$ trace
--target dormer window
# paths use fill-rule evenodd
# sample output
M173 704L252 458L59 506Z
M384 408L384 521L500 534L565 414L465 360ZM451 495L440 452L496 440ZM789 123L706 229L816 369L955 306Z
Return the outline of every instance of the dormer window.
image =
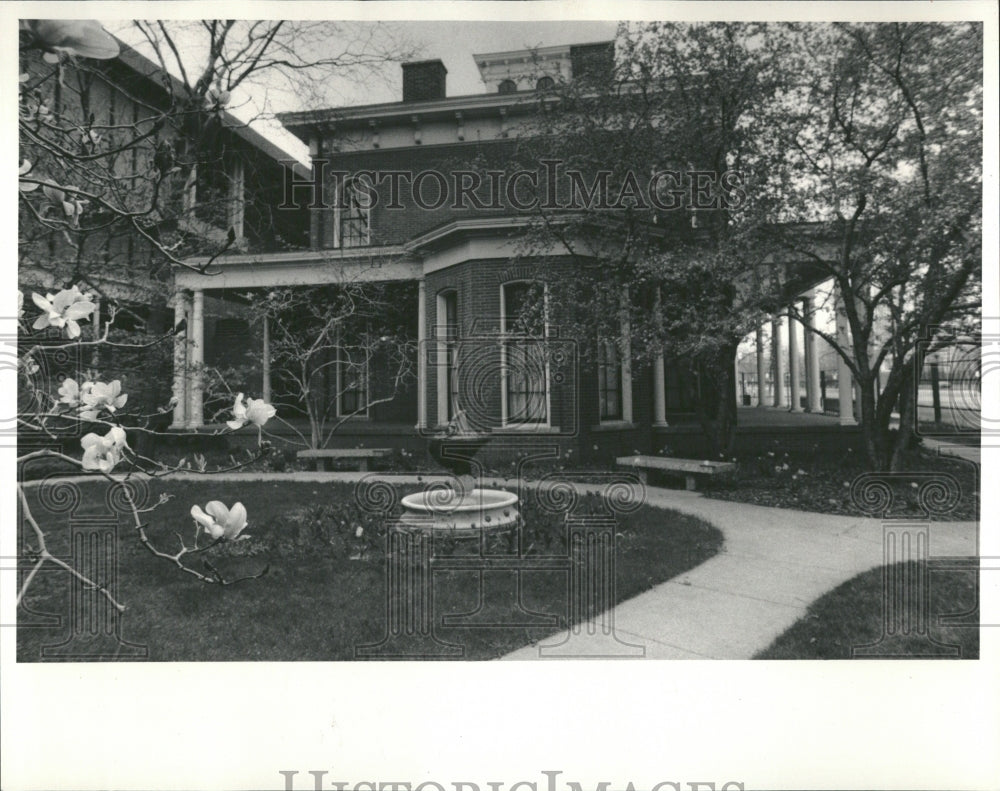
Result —
M499 94L512 94L517 91L517 87L514 81L509 79L505 79L499 83L498 90Z

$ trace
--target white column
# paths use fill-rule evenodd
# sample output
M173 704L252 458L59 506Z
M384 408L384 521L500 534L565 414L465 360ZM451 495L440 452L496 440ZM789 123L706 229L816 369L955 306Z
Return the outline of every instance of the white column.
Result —
M174 334L174 378L172 394L176 400L173 412L172 428L183 428L186 423L188 392L187 383L188 329ZM173 296L174 322L175 328L188 318L188 292L178 289Z
M668 425L666 418L665 379L665 364L662 346L655 354L653 368L654 414L654 426L664 427ZM658 330L662 333L662 302L661 289L657 287L655 299L655 316Z
M757 399L756 406L761 407L766 406L765 399L765 385L766 371L764 351L763 328L759 325L756 330L756 356L757 378L758 383L757 388Z
M799 385L801 369L798 353L798 330L797 323L793 318L794 306L790 306L788 314L788 343L790 383L790 412L802 412L799 389Z
M633 419L631 350L631 336L630 321L628 309L629 305L629 292L627 286L621 300L622 306L621 310L620 327L622 336L621 361L620 373L621 379L622 411L622 418L624 422L631 423Z
M772 365L774 372L774 386L773 407L785 407L784 384L785 367L781 349L781 317L779 313L772 320Z
M189 405L188 422L188 427L197 428L204 424L203 414L204 366L204 291L199 289L192 292L192 301L191 320L189 325L190 349Z
M656 353L654 360L653 371L654 383L654 425L663 427L668 425L666 418L665 389L665 365L663 353L661 351Z
M816 345L817 337L809 328L815 327L814 306L814 299L811 294L802 300L802 308L804 320L804 346L806 369L806 384L807 406L808 411L818 413L822 411L822 404L820 396L820 381L819 358Z
M267 316L263 317L262 332L262 399L267 403L271 403L271 354L270 337L269 320Z
M417 429L425 429L427 425L426 392L427 385L426 376L426 286L424 279L419 279L418 284L418 319L417 346L418 350L417 373L417 408L418 414Z
M856 421L854 416L852 376L851 371L846 361L838 353L838 408L840 425L855 425ZM849 353L851 348L847 316L844 307L844 302L838 286L836 292L836 313L837 345Z

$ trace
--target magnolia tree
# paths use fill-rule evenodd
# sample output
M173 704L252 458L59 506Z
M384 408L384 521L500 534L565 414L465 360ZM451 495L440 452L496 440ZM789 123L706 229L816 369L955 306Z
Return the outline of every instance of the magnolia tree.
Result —
M186 535L173 526L155 525L155 510L170 499L166 494L150 507L138 502L129 482L136 474L159 479L191 465L167 465L138 453L130 444L122 421L128 405L128 394L121 391L121 381L80 381L66 376L55 394L49 392L50 383L45 380L39 360L55 351L116 344L105 337L81 342L82 324L89 320L95 308L92 295L75 286L50 295L32 294L32 301L41 311L31 324L34 344L26 344L20 356L21 390L29 392L33 410L20 414L18 423L22 436L57 443L75 426L95 428L82 436L76 453L45 447L18 455L20 466L37 459L56 459L83 473L99 477L119 487L139 541L151 553L204 583L226 585L264 575L266 568L250 576L229 578L203 557L203 553L222 542L246 539L249 514L239 501L230 507L223 503L192 504L190 512L193 521ZM34 561L18 592L19 604L45 564L56 565L105 596L119 612L125 608L105 587L48 550L45 523L34 514L22 482L18 481L18 494L24 522L30 527L34 541L28 552ZM252 399L245 404L241 393L235 402L225 432L237 431L249 425L258 430L258 451L225 469L237 469L260 458L269 447L261 432L276 412L274 407ZM203 570L197 570L190 562L201 555ZM206 475L212 472L203 463L195 468ZM180 547L165 549L166 542L177 540ZM129 432L150 432L132 427Z
M338 429L353 418L368 415L373 408L391 402L414 381L414 362L417 357L412 316L416 315L415 290L405 284L347 282L332 286L282 288L246 294L251 320L259 326L266 324L269 344L269 375L273 400L283 405L284 416L277 419L287 428L281 440L315 450L326 447ZM210 399L223 400L230 396L229 381L248 381L261 370L257 351L247 353L248 364L206 370Z
M49 260L56 280L68 286L30 295L39 315L19 324L19 470L45 459L115 485L140 543L153 555L206 584L227 585L261 576L267 570L234 578L222 573L203 553L220 543L245 539L249 516L241 503L191 503L191 526L156 524L156 510L170 498L162 494L158 502L148 506L137 497L136 478L162 478L192 465L166 465L137 451L137 438L157 433L149 425L151 417L168 413L173 404L163 404L151 415L140 412L119 379L83 369L83 360L118 350L146 356L172 339L175 329L141 343L123 342L112 337L114 311L98 325L99 294L90 281L87 231L117 225L157 250L162 258L180 267L188 266L163 239L151 218L165 173L162 168L141 174L134 169L121 172L119 157L146 142L167 122L162 112L144 130L135 125L110 123L97 126L93 114L82 119L62 112L63 65L81 66L82 59L112 60L119 54L119 43L93 21L22 21L21 50L28 60L32 51L43 53L30 73L21 74L20 127L23 157L19 169L21 266L33 272L44 271ZM120 613L125 607L99 580L50 551L47 539L52 529L35 509L29 489L19 477L18 496L23 522L29 532L22 544L31 564L19 587L19 605L45 565L57 566L106 598ZM243 399L236 398L225 434L252 425L258 432L257 449L224 469L237 469L260 458L269 449L260 432L276 412L272 406ZM61 382L47 364L59 357L79 361L76 370L61 370ZM207 464L196 463L193 472L210 474ZM18 291L18 319L27 307ZM123 127L129 133L123 141L113 138ZM49 242L39 247L39 234ZM131 182L133 194L123 187Z

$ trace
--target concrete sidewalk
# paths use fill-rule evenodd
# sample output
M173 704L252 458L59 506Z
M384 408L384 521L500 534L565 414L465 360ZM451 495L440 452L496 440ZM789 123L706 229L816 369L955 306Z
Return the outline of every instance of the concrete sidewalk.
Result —
M646 659L747 659L766 647L804 614L809 604L844 581L883 563L883 524L881 520L811 513L710 499L694 493L648 487L647 503L703 518L721 530L726 538L721 552L703 564L616 606L613 615L614 634L619 642L643 647ZM522 660L577 656L605 657L625 652L611 640L601 638L601 623L593 622L572 632L567 631L507 655L505 659ZM929 548L932 557L977 555L977 522L931 522Z

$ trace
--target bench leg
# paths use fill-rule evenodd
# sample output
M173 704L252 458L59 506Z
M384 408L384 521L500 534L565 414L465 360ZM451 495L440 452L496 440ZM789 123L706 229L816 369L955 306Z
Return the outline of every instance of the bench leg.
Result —
M368 460L362 457L360 460L359 469L362 472L368 472Z
M648 472L643 469L636 469L636 473L639 479L643 486L648 485Z
M320 457L316 459L316 470L319 472L323 472L327 471L327 459Z
M696 477L692 475L685 475L686 489L688 491L696 491Z

